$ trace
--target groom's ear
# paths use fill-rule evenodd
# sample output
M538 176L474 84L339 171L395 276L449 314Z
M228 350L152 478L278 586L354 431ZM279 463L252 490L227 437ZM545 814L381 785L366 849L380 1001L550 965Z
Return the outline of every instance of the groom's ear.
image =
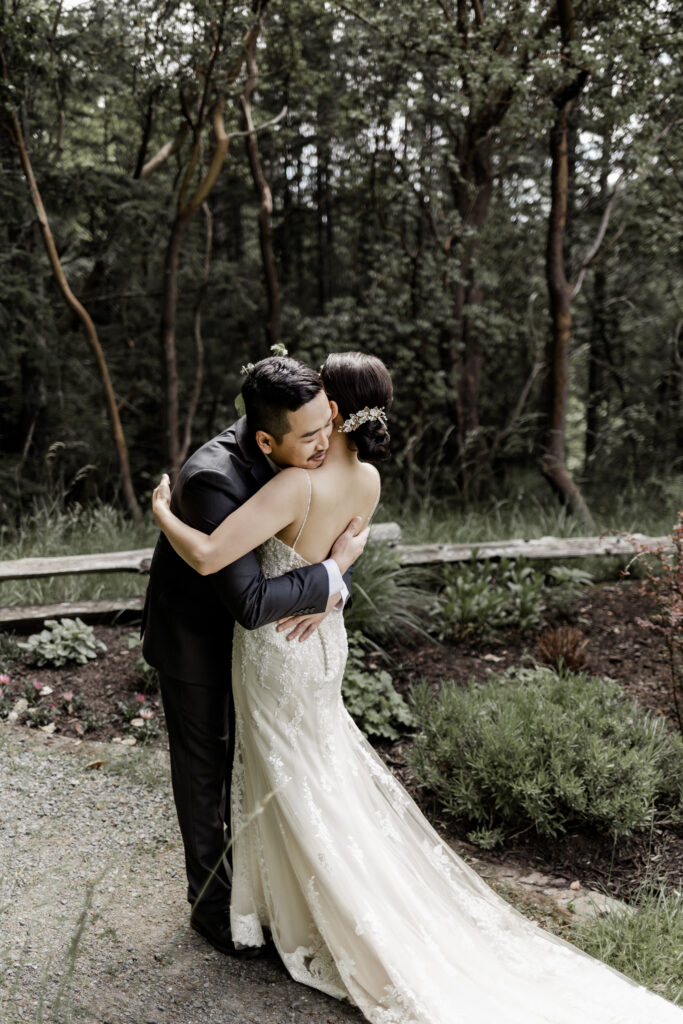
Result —
M272 447L272 436L262 430L258 430L256 433L255 438L257 445L262 452L267 455L271 455L273 450Z
M338 410L338 406L335 401L330 399L329 401L332 418L333 420L337 416Z

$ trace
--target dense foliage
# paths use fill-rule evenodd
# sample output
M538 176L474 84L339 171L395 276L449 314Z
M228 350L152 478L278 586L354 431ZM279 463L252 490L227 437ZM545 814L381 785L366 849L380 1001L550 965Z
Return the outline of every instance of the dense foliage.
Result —
M365 652L366 641L361 633L355 632L349 635L349 653L343 678L342 693L345 707L367 737L397 740L401 732L413 723L411 712L403 697L394 689L391 675L386 670L366 667Z
M421 4L382 0L170 5L147 0L62 4L49 0L20 0L2 6L0 81L0 365L1 507L9 519L45 491L61 500L123 500L121 456L113 441L112 417L119 414L137 495L192 446L232 421L241 365L281 338L293 354L317 363L328 350L357 346L383 356L395 375L393 492L404 497L431 494L471 501L537 475L548 441L549 406L560 414L568 467L589 497L597 488L681 470L683 399L679 241L681 232L679 112L682 13L671 0L577 3L571 39L551 3ZM103 378L78 315L66 302L49 265L19 150L22 135L67 283L92 318L113 385L116 411L103 403ZM570 355L565 384L557 382L546 251L552 230L561 244L571 302ZM568 160L564 235L551 226L552 191L549 140L560 116L565 118ZM254 136L241 134L278 118Z
M666 722L656 719L625 697L619 685L611 680L542 668L513 670L482 685L472 685L466 690L445 683L436 697L426 685L415 690L414 708L418 729L410 761L420 783L435 794L441 811L474 826L469 838L485 846L495 845L509 833L533 827L540 835L558 835L576 824L619 836L652 823L659 815L683 816L683 740L668 732Z

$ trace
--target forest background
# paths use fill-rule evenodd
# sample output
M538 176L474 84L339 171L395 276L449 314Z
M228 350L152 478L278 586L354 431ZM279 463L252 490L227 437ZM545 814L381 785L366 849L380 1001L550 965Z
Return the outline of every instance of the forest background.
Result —
M391 418L394 457L385 472L385 492L404 510L417 499L462 508L492 501L527 504L555 493L584 531L604 522L625 495L643 495L670 526L679 507L683 444L681 122L683 11L668 0L572 0L487 3L483 0L316 0L261 3L2 0L0 29L0 438L0 510L10 529L36 501L118 504L136 518L161 470L174 471L192 449L234 420L241 366L282 341L291 354L318 366L330 350L361 349L382 357L394 375L396 396Z

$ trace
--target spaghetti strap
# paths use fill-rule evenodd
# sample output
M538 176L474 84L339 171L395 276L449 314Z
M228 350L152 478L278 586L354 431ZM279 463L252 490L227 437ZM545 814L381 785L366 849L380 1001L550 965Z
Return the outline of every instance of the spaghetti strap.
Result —
M312 489L311 483L310 474L307 470L302 470L305 472L308 484L308 501L306 511L298 533L292 545L292 549L294 550L300 538L307 520L310 509Z

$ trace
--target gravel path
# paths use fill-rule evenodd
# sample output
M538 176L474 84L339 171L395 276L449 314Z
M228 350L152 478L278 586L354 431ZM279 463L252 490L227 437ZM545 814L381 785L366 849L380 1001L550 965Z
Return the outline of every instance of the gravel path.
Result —
M290 980L275 953L245 962L220 955L189 928L182 853L171 792L166 750L155 747L134 747L61 738L3 723L0 727L0 1017L2 1024L221 1024L338 1024L364 1021L358 1010ZM604 913L619 903L567 879L555 879L510 862L498 865L458 848L487 880L502 883L536 904L559 909L567 918Z
M165 751L64 740L9 725L0 725L0 1019L3 1024L149 1024L290 1024L337 1024L364 1020L354 1008L290 981L276 955L243 962L222 956L189 929L182 856Z

